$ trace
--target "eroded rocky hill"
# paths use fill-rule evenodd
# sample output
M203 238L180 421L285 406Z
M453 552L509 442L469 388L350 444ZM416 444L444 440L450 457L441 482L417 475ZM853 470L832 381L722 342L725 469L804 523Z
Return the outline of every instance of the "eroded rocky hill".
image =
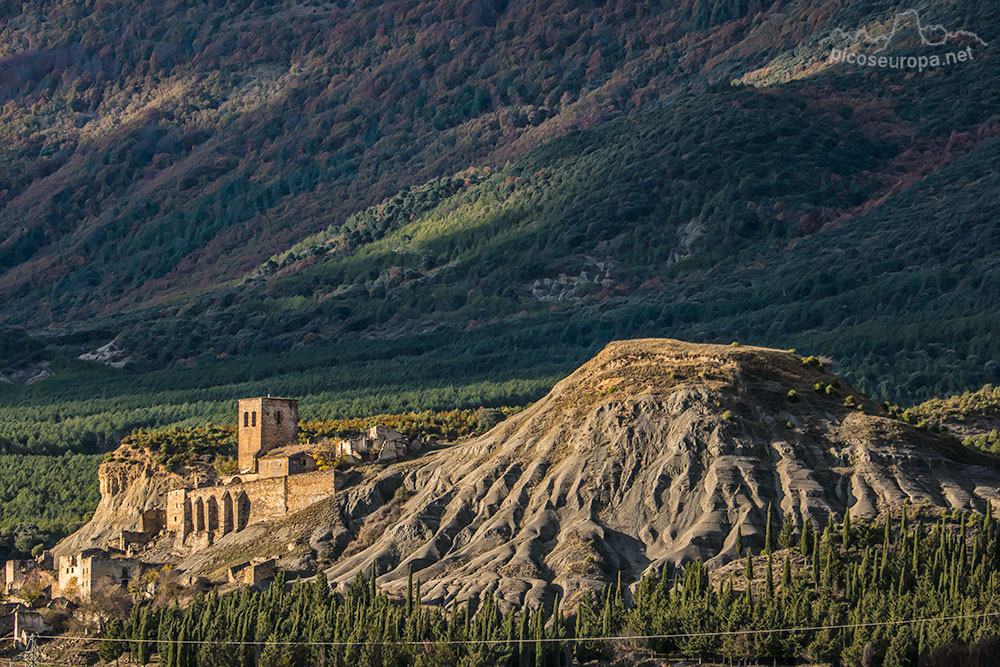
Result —
M695 345L660 338L613 343L554 388L545 398L476 440L429 455L417 465L397 466L344 493L340 501L346 529L354 536L327 572L333 580L345 581L375 563L382 587L404 589L409 568L424 582L425 601L444 602L491 590L506 601L563 593L566 599L621 577L628 583L662 562L698 558L721 562L734 556L740 531L743 545L762 545L767 505L773 505L775 523L783 512L822 525L830 516L872 517L908 502L985 511L988 503L1000 500L1000 474L993 460L970 452L953 441L879 415L880 409L814 361L789 352L742 346Z

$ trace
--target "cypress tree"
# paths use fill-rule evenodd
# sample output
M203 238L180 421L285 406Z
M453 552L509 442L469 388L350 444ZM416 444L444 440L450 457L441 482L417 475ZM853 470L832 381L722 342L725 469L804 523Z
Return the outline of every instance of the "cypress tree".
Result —
M885 582L887 567L889 548L888 540L883 542L880 563L878 569L877 581L881 583Z
M814 532L813 534L812 555L812 564L811 562L814 582L819 585L820 579L819 535L818 532Z
M552 633L554 638L562 638L562 621L560 605L561 601L560 596L557 592L554 602L552 616Z
M465 624L465 639L471 639L471 625L473 612L472 603L472 599L471 595L466 601Z
M809 558L810 554L809 549L812 542L812 533L813 533L811 520L804 520L802 529L800 535L799 546L799 550L803 557Z
M544 667L544 645L543 641L544 637L544 620L542 610L539 609L536 614L535 631L535 663L536 667Z
M150 644L144 640L150 639L150 610L147 605L143 605L140 617L140 622L138 632L138 636L141 641L138 646L137 655L137 659L140 664L147 664L150 660Z
M413 565L411 562L408 567L407 590L406 610L408 616L413 612Z
M770 554L772 550L771 529L771 517L772 507L770 501L767 507L765 533L765 553Z
M528 613L525 609L521 611L520 616L518 642L518 650L519 664L523 667L528 667L529 663L528 660L529 658L526 645L528 630Z
M765 578L765 583L766 593L769 599L773 598L774 594L773 575L772 571L773 567L773 555L769 551L767 558L767 566Z
M967 515L963 513L961 520L961 524L959 544L959 551L962 565L965 565L967 540Z
M778 543L781 548L788 549L793 545L794 541L795 526L792 514L790 512L783 515L782 526L778 538Z

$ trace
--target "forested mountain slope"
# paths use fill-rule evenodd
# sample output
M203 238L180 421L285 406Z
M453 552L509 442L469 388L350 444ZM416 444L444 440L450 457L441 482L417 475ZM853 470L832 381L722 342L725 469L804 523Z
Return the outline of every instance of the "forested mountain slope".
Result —
M271 2L153 3L134 0L118 4L8 3L0 41L0 133L4 144L0 189L0 291L5 297L4 318L37 324L108 312L239 276L281 247L411 185L476 164L500 165L548 139L685 90L689 84L729 74L738 64L720 59L736 43L743 43L751 62L763 62L780 45L761 38L754 24L766 7L759 2L713 5L689 1L660 5L523 2ZM791 16L771 15L800 36L809 35L802 5Z
M146 5L20 9L4 27L0 184L0 322L29 328L5 336L23 348L14 364L47 362L56 376L27 387L0 386L0 444L8 449L104 449L137 425L225 423L234 395L268 392L302 396L304 414L323 417L528 403L611 339L665 334L700 341L768 343L831 356L855 385L878 398L906 404L997 380L998 229L994 200L1000 181L998 62L987 45L961 66L918 73L829 64L822 40L835 28L886 28L899 8L857 3L673 3L667 6L470 3L455 6L361 2L349 5ZM916 7L927 21L987 33L998 17L994 4L923 2ZM75 359L114 340L117 370ZM906 54L924 48L911 30L893 46Z
M210 284L239 277L277 251L402 189L473 166L498 166L553 138L613 116L700 92L708 82L740 79L767 87L792 79L810 80L833 68L823 63L829 49L818 42L833 29L891 22L894 8L874 9L864 3L677 2L664 5L476 2L442 5L433 2L287 3L151 3L134 1L123 4L71 5L48 3L10 6L0 42L3 158L0 174L0 289L4 321L44 325L137 306L169 294L194 294ZM967 86L991 67L987 59L898 86L902 73L820 83L816 91L835 113L858 107L853 91L865 92L866 121L878 123L898 149L919 124L924 141L910 148L942 149L930 139L977 126L995 98L995 85ZM996 16L987 2L951 4L920 2L928 20L984 30ZM958 89L963 93L962 109L937 116Z

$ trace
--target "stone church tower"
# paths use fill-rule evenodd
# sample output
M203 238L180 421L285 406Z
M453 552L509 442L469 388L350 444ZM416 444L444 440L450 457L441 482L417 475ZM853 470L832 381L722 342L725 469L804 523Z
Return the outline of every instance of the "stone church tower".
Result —
M295 444L297 440L298 410L298 401L293 399L265 397L259 397L238 400L238 465L241 473L250 473L257 472L257 458L278 447Z

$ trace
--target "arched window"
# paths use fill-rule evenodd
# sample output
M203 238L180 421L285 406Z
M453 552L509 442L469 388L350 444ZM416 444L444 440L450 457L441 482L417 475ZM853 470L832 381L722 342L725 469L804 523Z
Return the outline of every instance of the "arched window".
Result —
M252 412L251 425L252 427L256 427L257 418L256 414L256 410Z
M249 413L248 411L244 413L244 427L248 427L249 425Z
M280 425L282 418L282 414L279 410L275 412L276 423Z

